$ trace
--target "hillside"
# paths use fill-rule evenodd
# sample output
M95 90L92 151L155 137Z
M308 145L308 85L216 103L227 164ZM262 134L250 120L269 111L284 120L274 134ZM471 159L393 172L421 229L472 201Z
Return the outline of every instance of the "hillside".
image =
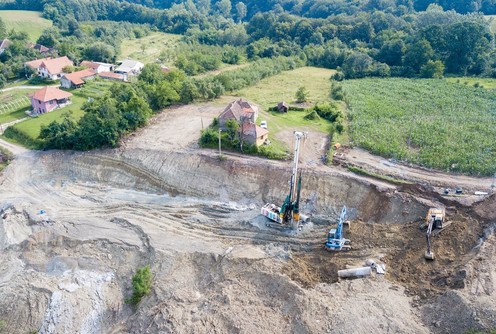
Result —
M0 17L4 22L8 30L14 29L14 30L27 33L29 37L29 40L35 42L39 38L43 31L45 29L53 25L51 21L41 17L41 13L33 11L9 10L0 10Z

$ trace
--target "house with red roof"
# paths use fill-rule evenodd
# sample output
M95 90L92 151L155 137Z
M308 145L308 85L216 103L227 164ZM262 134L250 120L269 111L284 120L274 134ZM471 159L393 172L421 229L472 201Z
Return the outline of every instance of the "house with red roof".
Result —
M40 76L54 80L60 79L64 73L63 71L64 67L69 66L74 66L73 62L66 56L61 57L44 60L39 67L39 74Z
M47 60L52 59L51 57L47 57L47 58L36 59L31 61L25 62L24 65L25 67L29 67L35 70L38 75L40 66L43 62Z
M52 52L53 49L40 44L30 42L30 43L27 44L27 47L31 48L38 51L43 55Z
M261 146L268 138L268 133L270 132L266 129L256 125L257 124L251 123L246 122L241 124L239 130L238 128L239 137L241 141L249 143L251 145Z
M126 79L126 77L122 74L111 72L100 72L102 73L98 73L98 76L104 79L119 81L125 81Z
M72 94L51 86L47 86L43 88L28 95L31 99L32 107L32 114L40 114L49 112L55 109L60 108L70 103L70 98Z
M61 87L69 89L70 88L79 88L84 85L86 81L92 79L96 76L96 72L92 69L85 69L80 71L79 71L68 74L64 74L61 79Z
M239 125L238 132L238 136L241 142L245 142L251 145L259 146L266 142L268 138L269 131L266 129L256 125L255 123L258 116L258 107L253 104L241 98L230 103L218 117L219 125L220 129L225 130L227 121L232 120L236 121Z
M114 70L114 65L112 64L99 62L87 61L81 61L80 66L92 69L97 73L108 72L110 72Z
M226 121L231 119L236 121L240 124L246 122L251 123L255 123L258 116L258 107L251 103L240 98L239 100L236 100L230 103L219 116L218 119L220 128L224 130L225 128Z

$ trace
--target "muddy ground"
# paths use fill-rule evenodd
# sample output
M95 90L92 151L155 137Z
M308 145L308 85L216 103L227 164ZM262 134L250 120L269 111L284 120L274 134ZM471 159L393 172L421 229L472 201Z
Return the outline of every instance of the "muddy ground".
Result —
M214 151L198 149L196 143L202 124L206 124L223 109L213 104L177 108L157 116L147 128L128 138L119 149L93 152L21 152L0 178L0 248L0 319L5 333L281 333L367 333L371 331L399 333L464 333L470 330L488 330L496 328L496 272L493 256L496 246L494 234L496 195L469 201L443 196L427 184L402 186L354 175L339 167L325 166L318 161L324 147L321 137L308 142L301 163L304 175L302 212L312 215L312 222L295 231L267 227L265 218L259 215L260 205L284 198L291 162L277 162L231 155L221 162ZM432 206L446 206L451 225L433 238L434 262L424 260L425 234L420 227L427 209ZM354 248L347 253L328 253L323 247L328 229L334 224L343 205L347 205L351 224L344 232ZM124 303L131 293L131 278L136 269L149 263L154 276L152 292L136 307ZM368 258L386 264L386 274L351 280L337 280L337 270L363 265Z

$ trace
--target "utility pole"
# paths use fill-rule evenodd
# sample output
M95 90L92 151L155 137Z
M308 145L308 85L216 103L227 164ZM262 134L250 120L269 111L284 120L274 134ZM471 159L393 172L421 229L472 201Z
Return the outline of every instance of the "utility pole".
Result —
M223 157L222 156L221 151L221 131L222 131L219 126L219 136L218 134L219 142L219 158Z
M491 187L493 190L496 186L496 171L493 176L493 181Z

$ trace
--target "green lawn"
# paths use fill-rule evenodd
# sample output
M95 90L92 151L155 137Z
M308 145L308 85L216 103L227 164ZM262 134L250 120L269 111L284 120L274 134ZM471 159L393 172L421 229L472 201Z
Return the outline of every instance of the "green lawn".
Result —
M289 71L280 74L264 79L254 86L239 90L234 98L241 97L253 102L263 108L260 112L259 121L263 119L267 120L271 133L274 134L280 131L288 129L299 129L302 131L315 131L328 132L329 123L325 120L304 120L306 112L300 111L291 111L287 113L269 112L267 110L283 100L290 104L294 102L295 98L295 93L300 86L305 86L309 93L308 96L308 107L313 103L329 101L330 82L329 78L336 71L327 69L312 67L304 67Z
M354 143L377 154L447 171L462 172L474 175L492 175L496 170L496 97L493 91L466 85L433 79L407 79L393 78L385 79L369 78L357 80L347 80L342 83L349 106L348 114L350 119L349 134Z
M17 31L26 32L28 35L30 41L35 42L41 35L44 29L52 26L52 21L42 18L40 12L30 11L8 10L0 10L0 17L4 22L8 30L13 29Z
M144 63L152 63L156 61L156 59L161 58L161 53L166 58L162 61L166 66L171 66L173 61L172 56L175 53L171 51L178 46L179 41L182 36L180 35L169 34L160 32L154 32L147 36L141 38L124 40L121 46L121 50L120 59L129 58L138 60Z

